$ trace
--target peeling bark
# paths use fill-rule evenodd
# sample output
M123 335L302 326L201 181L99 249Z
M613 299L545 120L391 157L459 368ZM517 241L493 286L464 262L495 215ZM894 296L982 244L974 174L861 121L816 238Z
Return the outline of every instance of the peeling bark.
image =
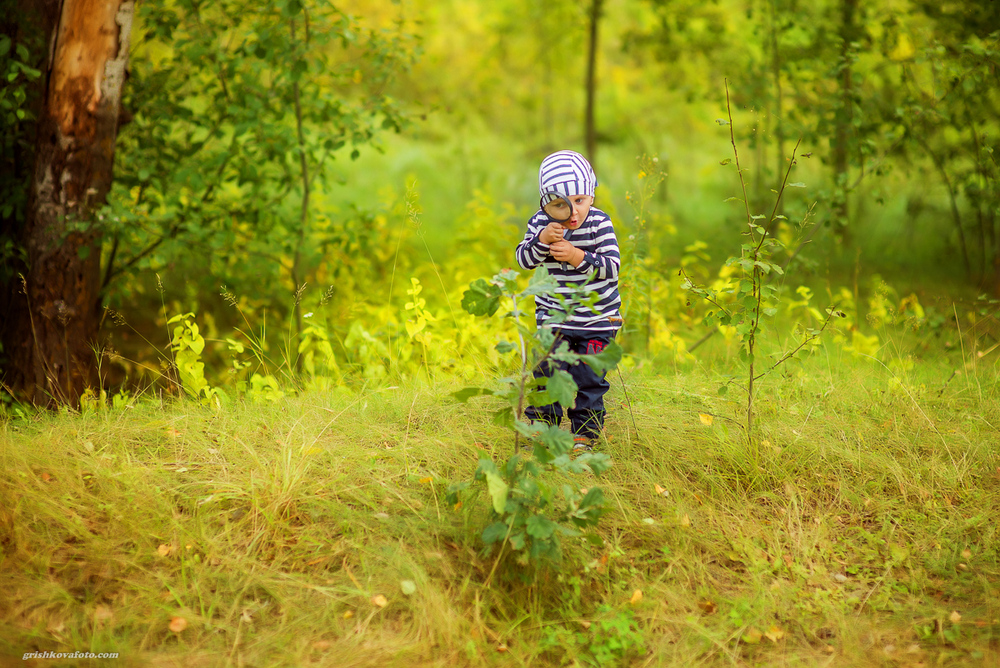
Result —
M100 321L100 226L94 217L111 187L114 146L134 7L133 0L64 0L53 33L45 101L39 121L35 168L24 235L29 267L15 302L12 320L4 330L4 346L9 359L3 382L19 398L40 405L77 404L84 389L97 383L94 350Z

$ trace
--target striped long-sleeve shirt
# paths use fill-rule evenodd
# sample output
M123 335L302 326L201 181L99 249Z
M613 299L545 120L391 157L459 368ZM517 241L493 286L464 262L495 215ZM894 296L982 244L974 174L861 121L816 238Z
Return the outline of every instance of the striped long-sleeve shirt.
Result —
M556 327L569 333L612 333L621 325L619 310L621 303L618 287L620 252L612 221L605 212L592 207L584 223L575 230L566 229L563 238L584 252L584 259L579 267L555 260L549 253L549 246L539 241L539 236L550 220L541 209L529 220L526 234L515 250L516 261L524 270L544 266L559 283L558 293L572 293L572 285L587 283L588 289L599 294L594 306L596 313L588 306L578 306L570 316ZM550 296L540 295L535 297L537 326L542 327L553 313L562 312L560 304Z

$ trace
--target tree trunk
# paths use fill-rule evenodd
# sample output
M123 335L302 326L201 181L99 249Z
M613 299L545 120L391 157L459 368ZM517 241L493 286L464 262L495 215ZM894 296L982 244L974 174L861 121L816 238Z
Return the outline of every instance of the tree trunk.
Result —
M838 194L835 210L842 238L850 244L851 230L848 223L849 213L848 186L849 148L852 119L853 80L852 59L852 44L857 38L857 31L855 21L858 0L841 0L841 23L840 27L841 49L841 65L840 80L841 108L836 112L835 125L835 144L833 148L833 163L835 187Z
M96 381L95 347L100 320L100 224L93 217L110 190L114 149L134 5L133 0L64 0L55 25L43 108L39 117L36 155L23 238L28 260L28 269L3 332L8 361L3 381L17 398L46 406L64 403L76 405L84 389Z
M596 158L595 96L596 92L596 66L598 43L598 32L603 0L592 0L590 15L589 43L586 88L585 137L587 157L594 167Z

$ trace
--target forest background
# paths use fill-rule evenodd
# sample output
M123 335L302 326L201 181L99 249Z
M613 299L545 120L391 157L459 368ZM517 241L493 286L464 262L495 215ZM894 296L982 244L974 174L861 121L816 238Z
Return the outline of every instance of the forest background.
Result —
M3 115L0 254L0 661L25 665L34 651L118 652L131 665L984 665L1000 661L999 430L1000 187L998 181L1000 10L996 2L641 0L536 3L519 0L316 0L117 2L0 0L0 111ZM536 174L541 157L563 147L586 153L600 177L596 203L614 219L623 257L621 355L608 396L609 422L595 452L570 457L568 432L510 425L523 400L573 396L566 379L526 397L531 364L531 293L545 287L539 272L505 271L537 201ZM106 63L91 72L101 84L59 88L64 70Z
M549 151L570 147L590 154L600 179L598 202L616 221L626 269L622 283L627 324L620 339L631 359L685 361L707 331L700 323L708 304L691 303L677 274L682 267L700 283L726 283L733 270L719 267L745 231L734 164L726 111L732 111L751 213L768 213L795 148L794 165L771 231L782 239L796 279L783 285L804 322L818 320L807 309L835 304L849 316L836 336L869 355L878 351L877 336L868 318L875 301L943 328L972 321L975 341L991 346L992 314L978 314L976 297L998 292L997 39L1000 16L996 3L707 2L640 0L612 3L343 2L335 6L291 1L246 8L236 3L168 3L137 6L108 205L68 227L91 233L101 275L93 309L101 323L99 339L86 341L102 377L80 374L95 391L164 384L178 343L165 321L181 314L210 343L198 351L207 379L194 393L237 378L258 388L306 376L336 383L483 371L475 357L499 337L463 313L459 305L468 282L511 264L511 253L534 206L537 162ZM2 271L8 315L20 292L26 254L23 237L35 119L46 52L23 28L4 40L6 153ZM12 382L11 341L27 337L7 317L5 377Z

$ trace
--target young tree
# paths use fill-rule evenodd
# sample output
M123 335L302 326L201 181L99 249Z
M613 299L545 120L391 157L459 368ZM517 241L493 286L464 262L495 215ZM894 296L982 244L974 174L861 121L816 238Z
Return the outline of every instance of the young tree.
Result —
M233 0L210 3L182 0L171 4L146 7L142 16L143 48L134 55L128 102L136 117L120 138L120 162L113 194L103 280L109 291L115 280L145 269L184 275L187 285L180 288L213 298L224 284L283 315L289 309L295 321L301 322L294 295L326 258L337 258L340 228L316 210L332 183L325 176L331 161L357 158L362 148L376 143L379 132L400 130L405 122L402 111L387 90L393 77L408 65L415 49L401 30L368 28L330 3L307 0L273 0L249 4Z
M20 239L26 263L22 281L12 283L2 336L5 359L3 383L16 396L41 405L77 402L85 386L93 380L95 366L91 348L99 328L99 273L101 230L94 213L102 206L111 184L113 157L134 7L132 0L97 2L90 0L66 0L40 5L43 30L51 31L51 47L38 126L33 172Z

